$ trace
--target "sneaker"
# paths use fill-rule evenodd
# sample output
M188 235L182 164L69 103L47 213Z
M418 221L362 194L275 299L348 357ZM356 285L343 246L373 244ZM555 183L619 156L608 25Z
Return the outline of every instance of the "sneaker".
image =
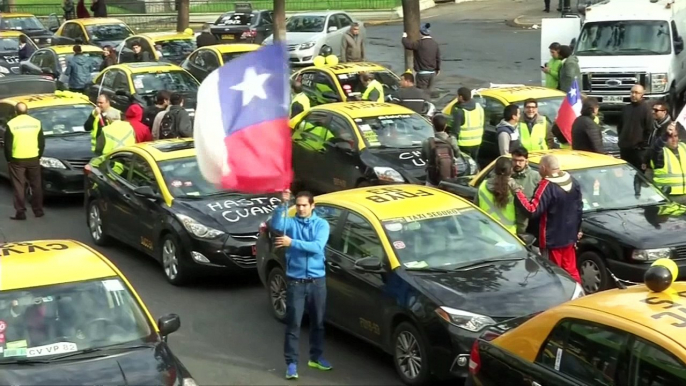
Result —
M322 358L319 358L319 359L315 361L311 360L308 362L308 366L314 368L325 371L331 370L332 368L331 364L326 360Z
M290 380L291 379L298 379L297 369L297 365L294 363L292 363L288 365L286 373L286 379Z

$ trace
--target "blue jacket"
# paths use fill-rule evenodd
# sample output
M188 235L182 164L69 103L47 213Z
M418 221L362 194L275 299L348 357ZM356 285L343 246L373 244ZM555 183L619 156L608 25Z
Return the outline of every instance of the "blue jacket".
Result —
M276 232L281 232L292 239L291 245L286 251L286 276L293 279L320 278L325 276L325 257L324 250L330 234L330 228L328 222L318 216L313 212L310 218L292 217L287 216L287 209L286 205L280 205L273 213L271 226Z
M84 89L91 81L91 62L88 57L82 54L75 54L69 60L64 74L69 77L69 88L80 89Z

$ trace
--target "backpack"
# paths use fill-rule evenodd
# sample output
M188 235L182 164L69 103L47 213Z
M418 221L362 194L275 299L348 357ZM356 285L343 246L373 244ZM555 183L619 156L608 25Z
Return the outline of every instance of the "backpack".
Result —
M429 144L430 151L427 170L429 182L437 186L441 181L457 177L457 169L454 162L454 150L450 144L442 140L435 138L431 138Z
M160 124L159 135L159 139L169 139L178 138L179 134L176 121L175 116L171 111L167 111L164 115Z

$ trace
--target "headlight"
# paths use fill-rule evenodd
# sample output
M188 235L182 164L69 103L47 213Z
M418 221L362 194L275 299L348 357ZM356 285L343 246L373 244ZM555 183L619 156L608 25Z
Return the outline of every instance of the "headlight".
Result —
M389 167L374 167L373 170L377 177L382 181L395 182L399 182L401 183L405 181L401 174L394 169Z
M224 234L224 232L204 225L200 223L188 216L180 214L176 214L177 218L179 219L186 229L189 232L195 236L200 238L211 239L216 238Z
M655 73L651 75L651 93L658 93L667 91L668 81L668 73Z
M311 48L315 46L316 42L310 42L301 44L300 43L299 50L303 50Z
M193 378L184 378L182 384L182 386L198 386L198 385L194 380Z
M442 319L451 324L471 332L478 332L488 325L494 325L496 322L490 317L472 313L443 306L442 306L434 310Z
M575 288L573 295L571 299L572 300L585 296L585 293L582 286L578 283L576 283Z
M42 167L54 169L66 169L66 167L64 163L59 160L55 158L47 157L41 157L39 162Z
M10 72L8 68L0 66L0 73L7 74L11 73Z
M632 259L642 261L653 261L662 258L671 258L671 250L668 248L656 248L653 249L634 250L632 254Z

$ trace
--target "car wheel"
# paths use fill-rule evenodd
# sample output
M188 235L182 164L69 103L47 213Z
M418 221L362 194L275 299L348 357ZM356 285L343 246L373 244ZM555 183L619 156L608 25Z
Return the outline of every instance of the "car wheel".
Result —
M431 380L431 374L427 346L422 335L415 326L407 322L402 322L397 326L393 335L393 355L395 367L398 374L406 385L417 386L429 384Z
M185 284L189 276L187 270L182 262L183 251L176 238L171 234L166 234L162 240L162 246L160 250L163 269L168 282L175 286L179 286Z
M285 323L286 317L286 298L287 288L286 277L283 270L278 267L271 269L268 276L267 286L270 303L272 306L272 311L276 319L281 323Z
M104 232L103 222L101 208L100 210L99 200L92 200L88 206L87 216L88 226L91 237L93 241L96 245L103 246L107 245L109 241L109 237Z
M582 286L586 294L590 294L604 290L609 287L609 276L605 264L600 256L594 252L589 251L581 254L578 258L577 265L582 282Z

